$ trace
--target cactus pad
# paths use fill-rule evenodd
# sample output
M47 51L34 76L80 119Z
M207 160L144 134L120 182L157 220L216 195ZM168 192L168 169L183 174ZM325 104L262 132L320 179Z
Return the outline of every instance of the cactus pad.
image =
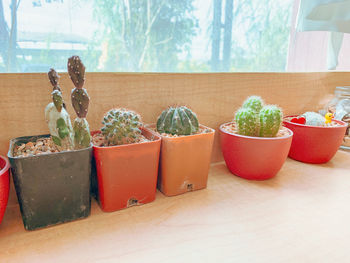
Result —
M163 111L158 118L157 123L157 131L161 133L165 133L175 135L190 135L198 132L199 127L199 123L196 114L188 108L184 106L178 107L171 107Z
M81 149L89 147L91 143L91 137L89 127L89 125L86 119L84 118L76 118L74 122L73 128L74 132L74 139L75 149Z
M85 118L88 112L88 108L90 99L86 90L82 88L83 89L74 88L71 94L71 97L72 105L76 113L79 118Z
M62 94L59 90L55 90L52 92L52 96L53 102L58 112L61 112L63 105L63 101Z
M59 78L60 78L57 72L56 72L52 67L48 73L48 77L52 86L53 86L53 90L56 90L61 91L60 87L59 86Z
M104 125L101 129L102 134L104 135L107 142L109 146L125 144L137 142L141 139L141 131L140 129L142 125L140 115L133 111L125 109L113 109L106 113L103 119L102 124Z
M236 125L238 134L248 136L258 136L259 132L259 121L258 116L255 112L255 111L250 108L241 108L236 112L235 117Z
M79 56L73 56L68 59L67 69L68 67L68 73L72 81L76 88L80 89L83 87L85 80L85 67L82 62Z

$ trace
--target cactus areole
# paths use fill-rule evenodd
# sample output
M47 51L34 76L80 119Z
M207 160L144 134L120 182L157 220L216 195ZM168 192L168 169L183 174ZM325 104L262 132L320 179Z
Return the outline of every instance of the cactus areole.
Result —
M178 107L171 107L163 111L159 117L157 121L157 131L160 133L165 133L175 135L191 135L197 133L199 129L199 123L196 114L188 108L184 106Z

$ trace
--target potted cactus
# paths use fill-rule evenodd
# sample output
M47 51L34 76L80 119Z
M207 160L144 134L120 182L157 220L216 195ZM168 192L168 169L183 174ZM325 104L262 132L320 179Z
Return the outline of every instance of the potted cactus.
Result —
M221 147L226 164L231 173L246 179L253 180L263 180L271 178L276 175L281 168L287 157L291 143L293 134L289 129L281 126L283 115L281 109L274 105L265 105L262 99L257 96L252 96L245 101L240 109L236 112L234 121L220 125L220 129Z
M59 77L56 71L51 69L48 74L49 80L53 87L52 100L45 109L45 117L48 124L50 135L40 135L15 138L11 140L8 155L10 161L16 191L24 225L27 230L32 230L81 218L87 217L90 212L90 183L92 148L89 128L86 118L89 102L89 96L83 87L84 81L85 68L79 57L74 56L68 59L68 73L75 87L71 94L72 103L78 117L74 121L73 127L62 97L62 92L59 86Z
M7 206L9 194L9 171L10 165L8 159L2 156L0 156L0 223L1 223Z
M158 187L161 192L167 196L172 196L185 193L191 191L206 188L211 158L212 148L215 130L199 124L196 114L183 105L178 107L170 107L164 110L158 118L156 125L153 129L162 137L160 164L158 182Z
M125 109L112 109L105 114L102 122L103 126L100 131L93 132L94 156L96 172L97 180L97 191L96 195L103 211L110 212L136 205L148 203L155 199L160 147L161 141L159 136L155 136L151 131L143 126L140 115L133 111Z
M298 115L286 116L282 123L294 133L289 155L290 158L303 162L316 164L325 163L331 160L336 153L342 143L348 125L342 121L333 119L333 113L327 113L323 116L315 112L305 112L304 114Z

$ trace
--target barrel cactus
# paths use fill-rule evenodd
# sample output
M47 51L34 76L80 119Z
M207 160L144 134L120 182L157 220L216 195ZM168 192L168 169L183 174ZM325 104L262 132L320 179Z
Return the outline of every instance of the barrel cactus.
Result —
M241 108L236 112L235 119L238 133L242 135L251 136L258 136L259 132L259 118L255 111L249 108Z
M252 96L247 99L243 104L242 108L241 108L235 113L235 118L237 133L241 135L260 137L275 137L280 129L283 117L282 110L278 107L274 105L264 105L263 101L260 97L256 96Z
M262 108L259 113L260 127L260 131L259 133L260 137L275 137L277 134L280 128L282 121L283 117L282 110L278 107L275 105L267 105Z
M90 146L91 140L89 125L86 119L90 99L87 92L83 87L85 80L85 67L81 60L78 56L73 56L68 59L68 63L67 67L68 69L68 73L75 87L72 91L71 96L72 105L78 117L74 121L73 128L74 126L74 139L75 149L80 149L85 148Z
M170 107L162 112L157 121L157 131L160 133L165 133L175 135L189 135L197 133L199 129L199 123L196 114L188 108L184 106L178 107Z
M141 129L142 124L140 115L133 111L125 109L112 109L106 113L101 124L105 125L100 129L105 138L108 146L119 145L133 143L140 141L141 137Z
M59 87L59 77L57 73L54 69L51 69L48 74L50 82L53 86L52 99L54 101L48 104L45 109L45 118L48 124L49 129L52 139L56 146L59 151L68 150L72 150L74 147L73 135L73 131L69 115L64 106L64 104L61 91Z
M301 115L304 116L306 121L305 124L305 125L316 126L324 126L325 122L325 118L321 115L319 113L313 112L305 112L305 113Z

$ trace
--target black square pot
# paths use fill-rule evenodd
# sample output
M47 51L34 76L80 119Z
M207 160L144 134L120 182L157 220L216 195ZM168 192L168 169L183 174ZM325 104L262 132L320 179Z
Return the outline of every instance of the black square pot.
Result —
M24 225L27 230L33 230L44 227L87 217L90 213L90 185L92 146L86 149L46 154L36 156L22 157L12 157L13 149L16 144L26 143L30 141L35 142L38 138L49 137L49 135L40 135L15 138L10 141L10 148L8 153L8 157L11 165L11 170Z

